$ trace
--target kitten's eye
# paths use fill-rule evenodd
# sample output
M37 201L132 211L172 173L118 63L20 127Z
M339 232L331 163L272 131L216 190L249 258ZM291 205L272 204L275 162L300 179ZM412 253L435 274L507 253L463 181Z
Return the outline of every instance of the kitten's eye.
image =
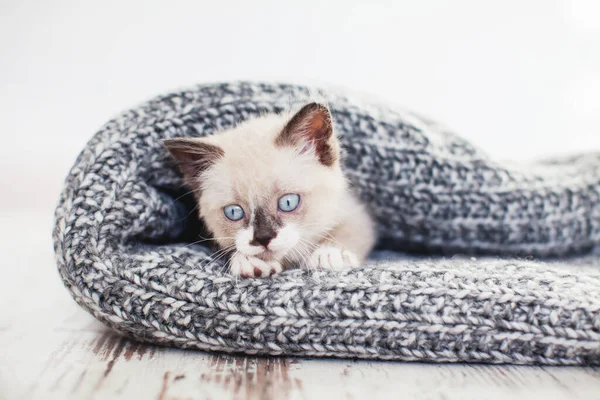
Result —
M241 220L244 216L245 214L243 208L238 205L229 205L223 208L224 212L224 213L227 218L232 221L237 221Z
M294 210L298 207L300 200L300 196L297 194L286 194L280 198L278 202L278 206L280 210L286 212L290 212Z

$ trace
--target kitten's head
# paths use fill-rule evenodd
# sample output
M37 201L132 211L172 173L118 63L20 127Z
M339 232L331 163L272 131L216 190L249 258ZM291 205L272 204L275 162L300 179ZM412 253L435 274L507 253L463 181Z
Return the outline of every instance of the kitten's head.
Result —
M206 138L180 138L164 140L166 147L177 161L186 183L194 192L199 204L199 213L221 247L266 260L302 260L311 252L315 243L320 242L334 225L347 187L341 170L339 144L334 134L331 115L325 106L312 102L293 115L269 115L244 122L235 128Z

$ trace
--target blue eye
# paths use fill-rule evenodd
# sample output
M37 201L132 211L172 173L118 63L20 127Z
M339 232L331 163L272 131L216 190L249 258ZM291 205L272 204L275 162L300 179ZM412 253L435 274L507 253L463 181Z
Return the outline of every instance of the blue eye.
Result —
M244 216L245 214L243 208L238 205L229 205L223 208L224 212L224 213L227 218L232 221L237 221L241 220Z
M283 196L278 200L278 206L280 210L286 212L290 212L294 210L298 207L300 200L300 196L297 194L287 194Z

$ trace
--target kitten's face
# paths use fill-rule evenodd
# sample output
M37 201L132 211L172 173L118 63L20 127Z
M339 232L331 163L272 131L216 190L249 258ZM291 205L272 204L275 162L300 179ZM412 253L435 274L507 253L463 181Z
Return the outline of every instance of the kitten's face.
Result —
M314 245L325 237L328 230L335 226L336 209L345 191L346 185L339 163L339 147L332 130L331 118L326 107L311 103L293 116L271 115L248 121L231 130L204 139L171 139L164 143L179 162L187 183L197 194L201 216L221 247L266 260L286 260L296 261L306 258L312 252Z

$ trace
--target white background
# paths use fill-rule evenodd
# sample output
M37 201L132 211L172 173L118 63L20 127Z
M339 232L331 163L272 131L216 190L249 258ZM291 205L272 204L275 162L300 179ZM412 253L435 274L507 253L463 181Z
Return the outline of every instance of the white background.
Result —
M0 206L4 210L44 209L51 214L64 177L77 154L91 135L113 115L159 93L201 82L238 79L259 79L332 84L366 91L441 120L496 157L521 159L586 150L600 150L600 2L595 0L451 1L309 1L296 2L274 1L42 1L0 0Z

